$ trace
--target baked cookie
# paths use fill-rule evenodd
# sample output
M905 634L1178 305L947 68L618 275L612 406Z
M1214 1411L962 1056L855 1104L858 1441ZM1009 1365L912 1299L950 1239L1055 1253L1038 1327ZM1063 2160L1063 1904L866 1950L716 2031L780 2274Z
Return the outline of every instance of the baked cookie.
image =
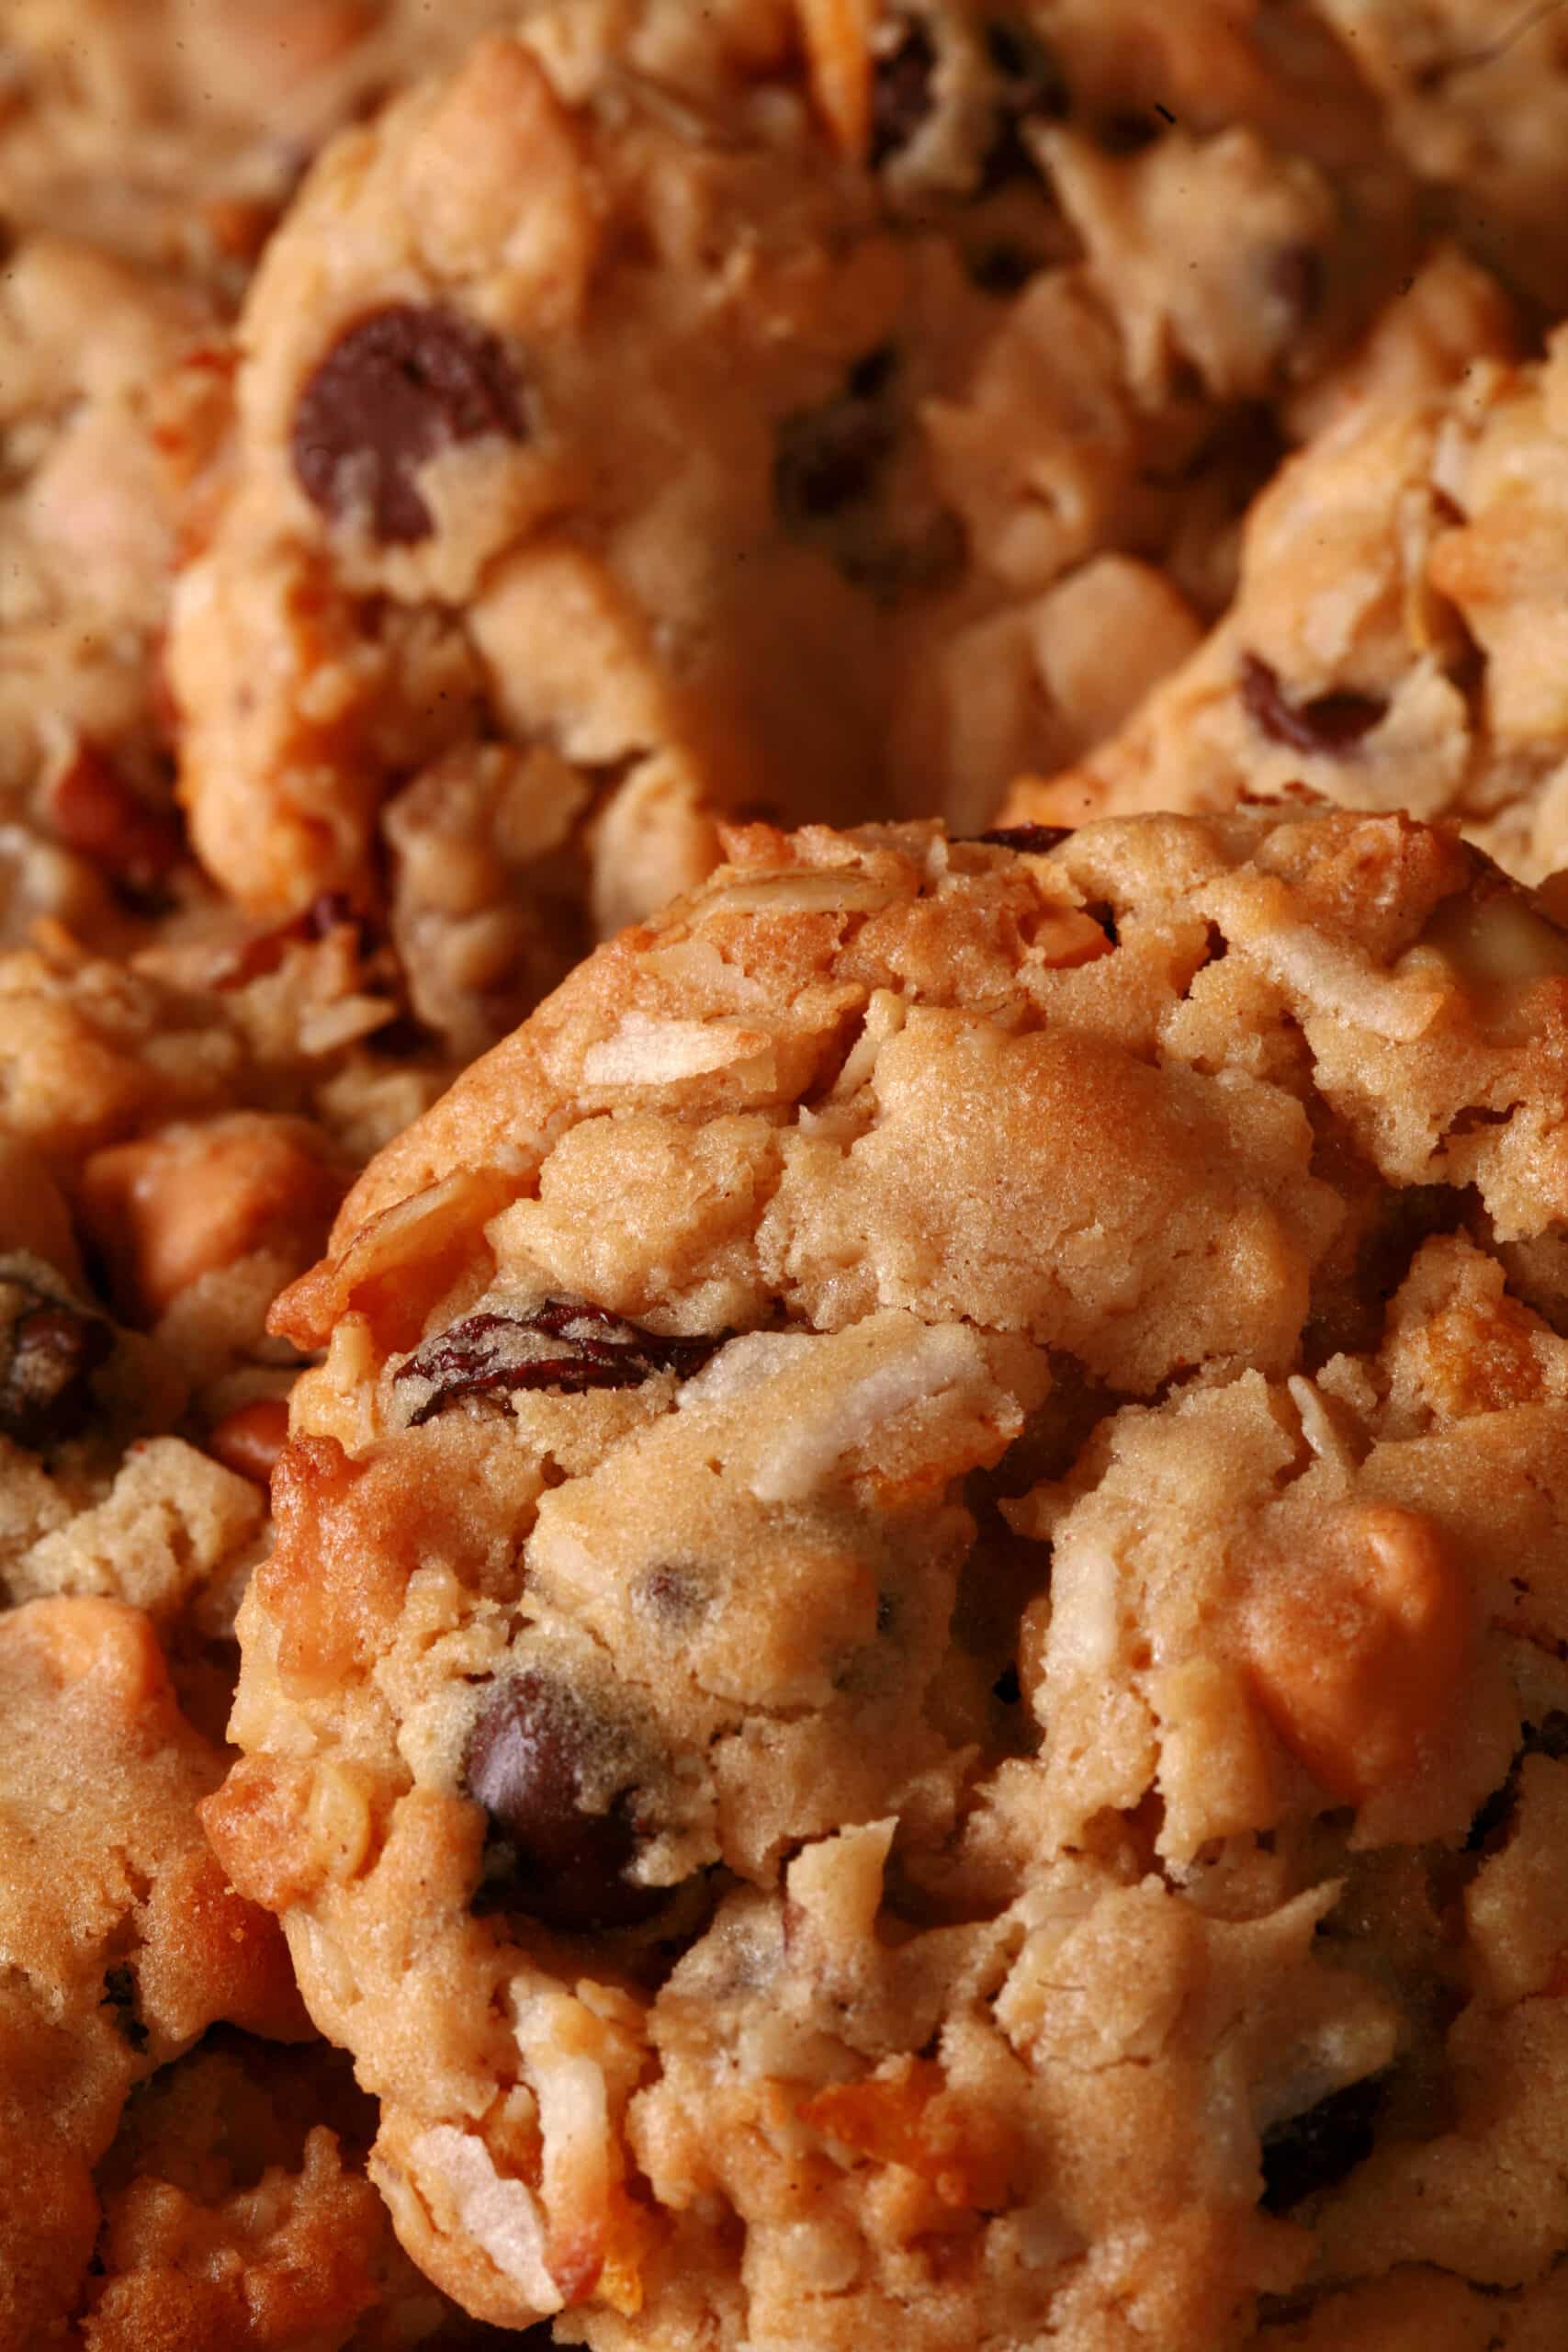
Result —
M193 2051L133 2092L116 2139L95 2178L104 2215L93 2267L82 2283L78 2339L86 2352L404 2352L415 2345L445 2352L491 2340L424 2280L397 2245L383 2203L363 2172L375 2119L375 2104L355 2089L347 2060L319 2042L287 2050L220 2026Z
M1057 2344L1075 2352L1225 2352L1263 2323L1311 2326L1320 2295L1408 2264L1532 2294L1568 2242L1561 2169L1529 2156L1556 2130L1568 2029L1551 1990L1564 1944L1568 1329L1568 936L1471 848L1404 818L1285 808L948 841L935 826L739 831L706 888L601 951L367 1170L276 1327L326 1359L301 1379L274 1489L278 1538L241 1611L240 1765L203 1815L225 1867L283 1919L310 2008L382 2104L374 2170L413 2256L470 2311L506 2326L546 2314L598 2351Z
M109 2146L130 2088L186 2048L217 2018L286 2038L306 2030L281 1942L266 1915L231 1891L202 1838L195 1804L222 1776L221 1756L182 1718L149 1620L123 1602L73 1599L39 1601L0 1616L0 1706L6 1727L0 1774L0 2131L6 2152L6 2196L0 2203L0 2346L24 2352L59 2339L92 2254L101 2221L91 2170Z
M1568 131L1568 30L1554 6L1502 6L1497 0L1317 0L1321 15L1337 28L1364 77L1385 97L1387 137L1431 189L1438 213L1489 265L1557 319L1568 307L1568 233L1562 218L1561 155Z
M556 0L332 146L271 243L242 319L238 458L231 490L178 591L168 668L183 720L182 785L200 856L243 902L294 908L326 888L388 907L419 1014L468 1056L511 1023L600 932L638 916L712 865L716 813L745 808L851 818L902 798L980 825L1010 775L1090 742L1196 640L1193 596L1213 610L1238 506L1278 454L1270 404L1325 368L1396 282L1409 244L1406 184L1379 149L1375 108L1303 8L1118 6L1054 0L1000 9L940 0L856 9L772 0Z
M235 289L311 154L337 125L367 111L404 81L456 59L485 27L512 17L512 0L8 0L0 38L0 209L14 221L75 232Z
M1532 881L1568 863L1568 712L1556 555L1568 498L1568 341L1557 334L1541 360L1519 365L1483 349L1449 387L1377 385L1342 409L1261 494L1247 522L1241 583L1234 605L1190 661L1156 690L1125 729L1064 776L1021 786L1009 802L1010 821L1068 820L1087 810L1219 807L1246 793L1274 797L1299 782L1347 806L1453 820L1510 870Z
M40 232L14 241L0 277L0 941L19 941L40 912L69 922L106 946L133 935L135 919L194 885L172 793L174 765L156 673L185 499L194 497L228 406L219 305L188 281L73 238Z

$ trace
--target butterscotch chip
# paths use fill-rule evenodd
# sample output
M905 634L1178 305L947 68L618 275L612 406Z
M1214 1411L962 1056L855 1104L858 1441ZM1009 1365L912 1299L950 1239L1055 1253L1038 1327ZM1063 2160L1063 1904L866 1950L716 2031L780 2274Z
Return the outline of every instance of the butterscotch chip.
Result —
M1529 954L1472 952L1505 885L1477 853L1406 818L1261 808L947 840L934 825L733 833L734 864L592 960L367 1170L275 1324L325 1359L301 1380L276 1485L278 1536L241 1611L240 1766L203 1814L224 1866L283 1918L311 2012L380 2098L374 2172L415 2261L488 2324L563 2324L602 2352L687 2344L852 2352L873 2332L928 2352L1050 2342L1210 2352L1388 2312L1396 2273L1464 2324L1495 2289L1536 2311L1568 2233L1551 2145L1562 2098L1559 1958L1568 1348L1549 1248L1568 1204L1568 987L1550 916L1529 906Z

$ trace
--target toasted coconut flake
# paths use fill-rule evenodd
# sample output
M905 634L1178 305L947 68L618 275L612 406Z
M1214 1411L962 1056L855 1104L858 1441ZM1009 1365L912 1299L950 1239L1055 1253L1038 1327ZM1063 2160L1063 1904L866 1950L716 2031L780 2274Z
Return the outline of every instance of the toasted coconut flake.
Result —
M412 2142L410 2153L416 2165L441 2185L456 2201L460 2226L542 2315L562 2309L563 2299L546 2264L544 2226L536 2200L525 2183L498 2174L483 2141L453 2126L433 2126Z

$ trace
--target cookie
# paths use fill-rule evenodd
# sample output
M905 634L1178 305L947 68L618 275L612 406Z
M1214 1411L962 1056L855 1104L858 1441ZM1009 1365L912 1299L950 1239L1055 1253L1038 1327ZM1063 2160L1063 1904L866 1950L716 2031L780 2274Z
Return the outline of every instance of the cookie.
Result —
M1222 601L1235 513L1279 451L1271 406L1331 365L1393 284L1409 243L1408 184L1379 150L1375 109L1335 46L1296 8L1287 41L1216 4L1185 13L1179 38L1156 8L1040 5L997 12L945 1L861 12L761 0L599 0L542 6L328 150L270 245L242 318L237 462L230 492L178 591L168 668L182 722L181 786L203 861L243 903L294 908L326 888L387 909L420 1015L468 1057L506 1029L599 932L641 915L713 865L716 814L747 808L849 819L897 800L981 825L1012 774L1085 747L1194 643L1197 603Z
M1275 797L1298 783L1344 805L1453 820L1516 874L1536 881L1568 861L1568 703L1563 702L1553 548L1568 483L1562 411L1568 347L1554 335L1543 359L1521 363L1483 346L1450 385L1374 381L1329 420L1260 496L1247 522L1241 583L1234 605L1193 657L1162 684L1120 733L1064 776L1022 785L1009 802L1010 820L1043 821L1086 810L1220 807L1246 793Z
M420 2275L397 2246L383 2204L364 2175L364 2154L374 2127L374 2104L355 2090L347 2060L318 2042L286 2050L220 2026L191 2052L133 2092L114 2143L95 2177L105 2215L93 2269L83 2282L79 2333L85 2352L139 2352L154 2340L164 2352L209 2352L217 2345L270 2352L388 2352L417 2345L446 2352L485 2340Z
M12 0L0 38L6 103L0 116L0 205L12 220L75 232L237 288L310 156L336 126L374 107L390 87L457 57L480 30L514 12L498 0Z
M0 2089L9 2188L0 2225L0 2346L20 2352L54 2339L71 2312L100 2226L91 2171L111 2143L127 2093L222 2017L284 2038L305 2030L284 1951L266 1915L231 1891L201 1837L195 1805L222 1777L221 1756L182 1718L149 1620L123 1602L78 1599L40 1601L0 1615L0 1683L6 1733L0 1770L0 1950L5 1964L0 2004Z
M1320 12L1339 32L1360 71L1386 100L1387 138L1430 188L1437 211L1490 266L1528 293L1551 319L1568 308L1568 239L1562 221L1557 159L1568 130L1568 35L1553 7L1499 8L1492 0L1320 0Z
M241 1611L240 1763L203 1817L234 1882L282 1917L310 2011L381 2103L374 2171L415 2261L478 2316L513 2327L547 2314L599 2352L704 2344L846 2352L874 2330L914 2352L1016 2343L1221 2352L1414 2264L1529 2297L1568 2243L1553 2138L1568 2031L1560 2016L1564 1677L1568 933L1455 836L1401 817L1265 808L947 841L936 826L739 831L708 885L601 951L367 1170L275 1326L326 1358L301 1379L274 1488L278 1536Z

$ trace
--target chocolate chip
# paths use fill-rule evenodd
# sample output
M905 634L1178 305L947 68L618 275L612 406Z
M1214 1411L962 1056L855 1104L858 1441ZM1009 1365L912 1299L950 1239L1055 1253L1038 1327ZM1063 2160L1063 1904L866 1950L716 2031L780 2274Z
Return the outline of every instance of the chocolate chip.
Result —
M28 1282L12 1277L0 1283L0 1300L10 1311L9 1329L0 1330L0 1433L28 1449L39 1452L81 1433L92 1410L91 1375L111 1352L112 1340L107 1324L48 1296Z
M850 369L843 391L816 409L795 412L779 424L773 472L774 499L787 528L802 532L871 497L896 443L896 428L883 402L894 371L894 356L886 346L879 346Z
M139 2052L146 2046L149 2031L137 2014L137 1987L131 1968L124 1964L115 1964L106 1970L101 2006L111 2009L113 2024L130 2048Z
M1333 2188L1371 2153L1382 2086L1380 2077L1371 2075L1331 2093L1304 2112L1283 2121L1266 2133L1262 2143L1263 2208L1273 2214L1285 2211L1307 2196Z
M452 1404L475 1396L502 1396L514 1391L546 1390L570 1395L637 1385L658 1372L672 1371L684 1379L697 1371L727 1337L671 1338L651 1333L587 1302L550 1299L527 1314L480 1313L460 1321L429 1340L400 1367L393 1379L417 1378L433 1383L433 1393L411 1414L410 1426L418 1428Z
M446 307L397 304L363 317L344 333L311 374L297 403L291 433L296 476L311 502L331 516L365 509L376 537L383 543L412 543L429 536L434 524L417 485L417 472L434 454L454 444L495 432L517 442L526 436L520 381L513 362L496 336Z
M1333 691L1294 706L1284 695L1276 671L1258 656L1246 652L1240 665L1239 690L1244 707L1256 725L1274 741L1312 755L1340 757L1348 755L1386 714L1386 700L1350 691Z
M1326 288L1326 274L1323 255L1316 247L1296 243L1278 248L1270 256L1266 266L1268 284L1298 325L1306 326L1321 311Z
M1045 854L1072 834L1073 828L1027 823L1014 826L991 829L974 838L980 843L1010 850L1021 854Z
M580 1701L559 1685L533 1669L492 1686L473 1724L464 1758L468 1791L486 1811L494 1834L482 1893L486 1907L519 1910L562 1932L634 1925L653 1915L668 1898L668 1891L635 1884L624 1876L638 1848L626 1796L598 1813L583 1809L582 1783L595 1754L595 1726Z
M918 19L907 20L894 45L878 56L873 72L869 161L876 169L908 145L931 114L936 52L925 25Z

